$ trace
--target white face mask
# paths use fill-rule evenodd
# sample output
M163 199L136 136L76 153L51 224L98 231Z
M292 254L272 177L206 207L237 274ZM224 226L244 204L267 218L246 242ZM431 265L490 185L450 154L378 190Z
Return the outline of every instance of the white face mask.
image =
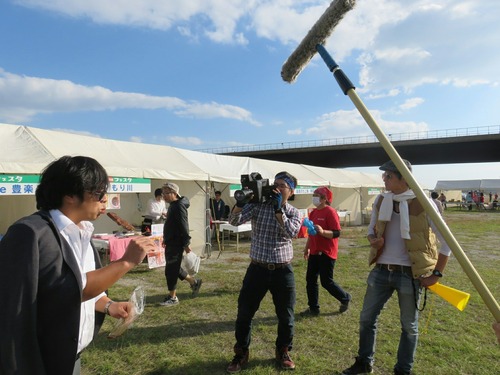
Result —
M317 207L321 204L321 198L319 197L313 196L312 199L312 204Z

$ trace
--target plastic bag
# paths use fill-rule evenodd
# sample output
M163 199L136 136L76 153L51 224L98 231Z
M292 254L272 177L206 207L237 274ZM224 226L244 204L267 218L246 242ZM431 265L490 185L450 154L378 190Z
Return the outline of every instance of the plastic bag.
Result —
M200 257L193 252L191 250L191 252L184 254L181 265L182 267L188 274L192 276L198 273L200 264Z
M137 286L133 291L129 300L131 307L129 314L127 318L120 318L116 323L113 329L108 335L108 339L113 339L118 337L124 334L125 332L137 318L138 316L142 314L144 310L145 300L145 294L144 290L141 286Z

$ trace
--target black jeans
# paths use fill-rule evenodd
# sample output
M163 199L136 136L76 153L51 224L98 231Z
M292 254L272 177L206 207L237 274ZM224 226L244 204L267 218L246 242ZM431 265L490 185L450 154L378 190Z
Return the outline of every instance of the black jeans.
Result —
M294 330L294 308L296 300L295 283L293 269L291 263L285 266L274 270L269 270L255 264L250 264L246 272L240 292L238 300L238 310L235 328L236 347L244 349L249 349L251 338L252 320L262 301L268 290L271 292L276 313L278 320L278 333L275 345L279 349L286 347L291 351L293 342Z
M165 272L165 276L168 290L171 291L176 290L177 282L178 279L182 281L186 278L188 274L181 266L183 255L183 247L178 247L168 246L165 255L166 261Z
M334 268L336 260L332 259L324 254L320 254L318 255L310 255L309 257L306 278L306 287L308 299L308 304L311 310L319 310L319 294L318 277L319 275L322 287L328 291L332 296L342 303L347 303L351 299L350 295L341 288L333 279Z

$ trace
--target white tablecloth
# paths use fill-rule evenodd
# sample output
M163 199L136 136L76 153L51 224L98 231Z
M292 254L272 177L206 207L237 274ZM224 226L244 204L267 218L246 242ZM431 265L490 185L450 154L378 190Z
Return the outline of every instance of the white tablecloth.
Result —
M348 224L350 225L350 217L351 211L337 211L340 221L343 221L343 225L346 225L346 220L348 220Z
M224 231L228 231L230 236L231 232L236 234L236 246L237 252L239 249L239 233L246 232L251 232L252 228L250 223L245 223L238 226L234 226L229 224L221 224L219 227L219 231L222 232L222 243L224 248L224 244L225 240Z

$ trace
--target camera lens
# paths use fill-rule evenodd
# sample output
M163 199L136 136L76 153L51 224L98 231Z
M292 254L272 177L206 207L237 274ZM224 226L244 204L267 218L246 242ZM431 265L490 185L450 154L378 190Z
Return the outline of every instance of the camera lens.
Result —
M245 189L246 190L236 190L234 194L234 197L236 201L241 202L245 201L252 192L253 191L249 190Z

